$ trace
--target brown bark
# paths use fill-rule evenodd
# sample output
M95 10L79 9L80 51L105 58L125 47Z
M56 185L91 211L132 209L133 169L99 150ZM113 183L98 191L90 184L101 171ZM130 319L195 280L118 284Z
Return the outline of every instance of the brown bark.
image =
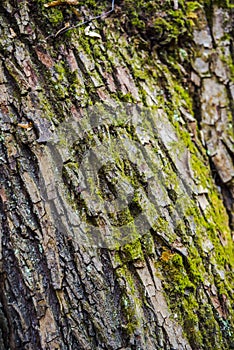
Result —
M65 33L60 30L107 9L99 3L48 4L44 1L8 1L0 3L0 124L1 128L0 141L0 242L0 349L187 349L234 349L233 334L234 317L233 306L233 247L232 232L234 223L233 156L233 67L232 6L205 2L199 6L194 2L141 2L123 1L116 4L114 13L110 16Z

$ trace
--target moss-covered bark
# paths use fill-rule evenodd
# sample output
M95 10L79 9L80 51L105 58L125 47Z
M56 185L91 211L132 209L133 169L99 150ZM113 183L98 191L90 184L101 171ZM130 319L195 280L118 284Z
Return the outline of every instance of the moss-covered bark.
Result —
M57 6L45 7L46 0L6 1L0 3L0 127L0 179L0 240L1 284L0 307L0 349L11 349L234 349L233 274L234 263L233 252L233 176L233 18L232 5L227 1L118 1L110 16L64 33L61 29L108 10L109 2L83 1L69 5L66 1ZM102 166L96 168L99 155L104 157Z

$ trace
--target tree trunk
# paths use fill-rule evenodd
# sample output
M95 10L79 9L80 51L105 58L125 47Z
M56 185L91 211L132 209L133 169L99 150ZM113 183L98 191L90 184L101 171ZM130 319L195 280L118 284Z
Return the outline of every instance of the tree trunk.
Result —
M234 217L233 60L233 6L227 1L143 1L116 0L115 9L108 15L75 28L69 28L111 9L110 2L61 0L48 3L44 0L2 0L0 6L1 21L0 52L0 129L0 182L0 281L1 285L0 308L0 349L148 349L234 349L233 239Z

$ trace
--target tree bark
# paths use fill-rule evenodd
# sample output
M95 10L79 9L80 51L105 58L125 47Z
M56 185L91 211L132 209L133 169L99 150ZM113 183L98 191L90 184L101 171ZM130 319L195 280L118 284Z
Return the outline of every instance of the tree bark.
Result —
M116 2L114 12L66 32L70 27L108 10L110 2L74 1L4 0L0 5L1 22L0 51L0 180L0 284L0 349L127 349L234 349L233 242L234 219L233 58L233 5L227 1L136 1L128 0Z

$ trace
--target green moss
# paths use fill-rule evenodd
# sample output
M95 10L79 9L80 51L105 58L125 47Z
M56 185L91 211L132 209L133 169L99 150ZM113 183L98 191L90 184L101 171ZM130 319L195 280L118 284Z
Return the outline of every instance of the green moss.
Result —
M187 90L183 87L175 82L173 82L173 84L174 90L176 94L174 94L174 96L175 100L174 100L177 105L182 105L186 106L187 109L193 114L192 110L193 106L193 101L190 95L188 90Z
M58 99L62 99L62 100L69 96L68 89L69 84L67 78L67 68L65 68L65 65L63 61L61 60L54 65L55 74L52 75L51 80L52 85L53 83L54 93L57 95Z
M210 187L210 178L211 172L210 174L210 169L204 164L205 162L195 154L191 153L190 156L190 164L194 177L195 181L196 181L202 186L202 188L206 189Z
M185 4L186 8L186 12L189 13L187 14L195 12L196 10L202 7L201 1L200 3L196 1L186 1Z
M49 22L52 27L56 27L56 29L58 25L62 25L64 21L64 18L61 6L46 8L44 5L48 3L50 1L44 0L37 0L38 6L38 12L42 14L42 16L46 18Z
M140 240L141 241L142 249L145 255L148 256L155 256L155 247L153 238L151 234L150 233L146 233L148 234L143 235Z
M57 8L53 8L49 10L47 14L47 17L52 25L56 25L55 26L59 24L62 24L64 19L63 14L61 10Z
M213 312L211 305L207 304L205 305L200 305L197 314L199 318L199 322L203 324L205 329L206 329L206 336L203 337L203 345L208 349L220 349L220 347L217 343L222 343L221 337L222 337L218 324L214 317ZM217 342L217 337L219 341Z
M192 280L194 284L199 285L204 281L204 276L206 275L206 271L204 267L201 255L199 250L193 245L191 245L191 247L189 249L189 257L186 262L186 269L190 279Z
M145 29L146 25L144 21L139 19L138 16L136 16L132 18L131 24L135 27L142 30L143 29Z
M124 254L125 258L129 263L129 261L140 260L144 260L143 251L142 253L142 248L140 240L138 240L129 244L124 245L122 249L121 247L121 250Z
M92 54L92 50L90 42L89 37L85 36L84 30L86 29L82 27L78 29L79 31L79 45L86 54L90 55ZM78 39L76 38L72 40L76 41Z
M118 278L121 282L121 286L124 280L124 286L122 291L121 302L121 306L124 317L122 326L125 331L128 335L132 335L137 329L141 323L141 313L140 311L142 307L142 300L138 297L137 292L135 288L136 283L133 278L130 272L125 265L117 269L116 270L116 274Z
M212 1L210 0L203 3L209 2L207 3L211 2L209 3L214 4L222 8L227 8L231 9L234 8L234 4L233 4L232 0L214 0Z
M157 264L164 278L164 282L163 283L166 297L173 313L177 315L178 320L183 324L184 331L188 338L191 345L195 348L202 348L205 341L206 345L210 340L204 341L207 331L203 326L202 319L200 315L200 310L206 307L204 305L199 303L195 294L198 287L202 281L201 276L204 276L204 268L201 269L202 263L198 254L190 254L185 263L181 255L177 254L172 254L170 259L165 260L161 258ZM210 320L210 328L214 329L215 321L212 314L212 320Z
M173 45L179 42L179 41L185 45L191 34L194 23L193 20L196 16L195 11L201 6L197 1L181 1L178 8L174 9L173 3L169 1L161 2L151 0L144 2L140 0L133 2L132 0L124 1L123 11L128 14L126 15L124 24L129 34L132 30L133 35L137 35L135 34L140 31L141 37L146 38L150 41L159 46L163 45L167 48L163 51L171 50L168 45L169 43ZM175 46L172 48L177 52L177 47Z
M53 107L50 102L48 98L46 97L45 96L42 92L38 92L37 95L40 102L40 107L43 112L42 118L43 117L49 120L55 120L54 116L54 112Z
M189 279L183 264L182 257L178 254L173 254L171 258L167 261L162 260L163 262L162 267L163 273L168 279L168 283L166 287L167 292L169 292L171 297L176 299L179 295L184 295L184 293L188 291L190 292L194 291L195 287L195 286ZM170 283L169 280L171 281Z
M173 242L175 240L176 236L172 231L168 221L166 218L166 217L161 216L159 217L158 217L153 227L154 232L160 236L166 236L169 240L169 242Z
M131 93L129 92L125 94L123 93L119 90L118 93L118 99L123 102L130 102L134 103L135 101L135 100Z
M184 318L183 319L183 327L189 340L191 346L197 349L202 349L203 343L203 338L201 333L199 329L199 319L197 313L199 309L199 306L194 297L194 296L190 295L188 298L183 300L182 305L184 311L183 314Z

